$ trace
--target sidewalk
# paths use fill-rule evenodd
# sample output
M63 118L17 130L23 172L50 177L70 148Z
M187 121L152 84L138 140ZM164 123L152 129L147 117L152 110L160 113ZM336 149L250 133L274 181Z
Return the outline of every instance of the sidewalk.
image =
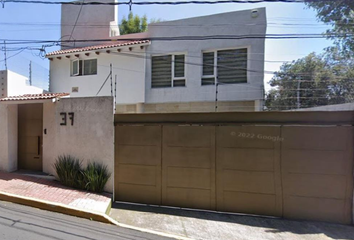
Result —
M268 240L282 240L286 239L297 240L318 240L343 239L354 240L354 226L327 223L321 222L299 221L276 218L246 215L236 214L230 214L202 211L195 211L179 209L118 203L113 203L110 215L111 217L121 223L132 225L138 227L186 237L194 239L212 240L217 239Z
M108 195L102 195L68 188L62 185L57 181L50 180L38 177L28 176L21 174L0 172L0 193L15 195L24 198L28 198L47 202L67 206L84 211L106 214L110 210L111 204L111 197Z
M176 239L188 239L178 235L170 234L137 227L133 225L122 224L109 217L108 215L111 209L111 198L110 194L97 194L68 188L62 185L57 181L48 179L41 176L31 176L15 173L6 173L0 171L0 200L39 208L45 210L56 212L97 221L104 223L112 224L120 227L156 235Z

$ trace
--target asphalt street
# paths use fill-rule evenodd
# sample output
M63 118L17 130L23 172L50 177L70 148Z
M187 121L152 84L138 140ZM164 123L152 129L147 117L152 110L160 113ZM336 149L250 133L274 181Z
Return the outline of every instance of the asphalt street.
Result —
M82 239L95 240L123 239L132 240L155 240L170 239L159 236L119 227L113 225L105 224L80 218L74 217L52 212L6 202L0 201L0 240L45 240L49 239L62 240L84 240Z

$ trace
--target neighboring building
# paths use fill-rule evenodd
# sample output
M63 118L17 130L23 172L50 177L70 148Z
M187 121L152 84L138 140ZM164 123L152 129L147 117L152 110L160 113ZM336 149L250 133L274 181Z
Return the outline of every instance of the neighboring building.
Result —
M0 71L0 98L4 98L4 97L21 95L26 94L38 94L43 93L43 89L29 85L29 81L27 77L21 75L11 71L7 70L4 70Z
M99 42L95 44L84 42L76 42L76 48L67 48L47 54L50 60L50 92L67 92L73 97L100 96L116 96L116 113L157 112L203 112L226 111L259 111L263 109L264 89L264 55L266 24L266 15L265 8L259 9L231 12L179 20L150 24L148 33L133 34L116 37L112 37L112 28L107 28L99 35L87 35L87 32L75 35L75 39L112 39L108 42ZM98 19L102 14L95 14L95 21L111 26L111 20L104 16L102 21ZM66 12L73 12L72 8L79 6L64 6L62 15L66 16ZM62 21L62 27L73 25L69 20L65 17ZM253 38L241 37L250 35L257 36ZM91 28L86 28L87 31L96 32ZM90 6L85 6L83 11L87 10ZM66 34L70 31L66 30L61 34Z

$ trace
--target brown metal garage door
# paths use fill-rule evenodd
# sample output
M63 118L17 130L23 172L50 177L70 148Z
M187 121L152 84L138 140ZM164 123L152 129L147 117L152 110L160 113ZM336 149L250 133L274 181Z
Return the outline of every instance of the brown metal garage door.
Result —
M283 216L289 218L318 220L350 224L351 220L352 197L353 185L353 168L352 164L353 154L353 127L314 127L284 126L282 129L282 134L284 138L282 145L282 173L284 208Z
M162 204L164 205L215 210L216 203L215 196L215 126L209 126L204 127L198 126L163 126L163 133L162 192Z
M296 126L226 125L222 126L202 125L196 126L168 124L164 125L116 126L115 200L143 203L234 212L276 216L299 219L320 220L341 223L351 223L352 196L353 190L353 128L334 126Z
M157 204L161 204L161 126L121 126L115 128L115 199L121 201L127 201L140 203Z
M278 216L282 216L282 200L280 170L280 141L272 141L270 137L276 137L280 136L280 127L275 126L267 127L245 126L221 126L217 128L217 157L216 161L217 171L217 210L222 211L269 215Z

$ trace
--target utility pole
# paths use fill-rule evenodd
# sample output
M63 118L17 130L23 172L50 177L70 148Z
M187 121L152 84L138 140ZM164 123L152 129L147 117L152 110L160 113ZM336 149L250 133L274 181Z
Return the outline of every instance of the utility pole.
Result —
M4 58L5 66L5 70L8 70L7 65L7 53L6 46L6 42L4 39Z
M32 63L30 60L29 69L29 85L32 86Z
M215 112L219 111L218 110L218 88L219 84L217 80L216 85L215 100Z
M298 81L297 86L297 109L301 108L300 107L300 89L301 77L298 77L297 80Z
M112 64L110 64L110 75L111 89L111 96L113 96L113 86L112 71Z
M116 104L117 90L117 75L115 75L115 91L114 96L115 94L114 99L114 114L116 111Z

